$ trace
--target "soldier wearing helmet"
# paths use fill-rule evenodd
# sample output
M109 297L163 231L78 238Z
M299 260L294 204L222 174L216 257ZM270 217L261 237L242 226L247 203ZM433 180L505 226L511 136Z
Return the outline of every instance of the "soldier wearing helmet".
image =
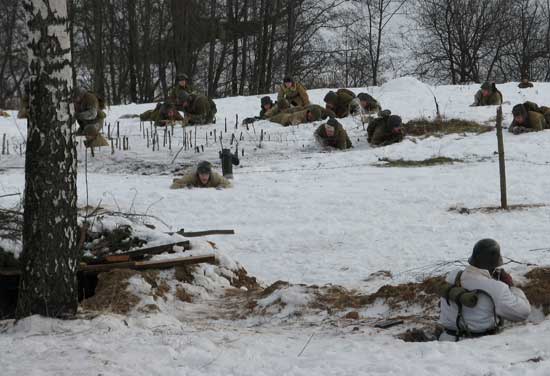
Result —
M215 188L219 189L231 187L231 182L216 172L212 170L212 165L207 161L201 161L193 172L178 179L174 179L170 189L193 188Z
M367 131L367 140L371 145L378 146L384 146L403 141L404 136L404 131L402 125L402 118L396 115L391 115L391 111L385 110L380 112L378 117L370 122Z
M473 307L463 306L442 297L440 303L440 323L445 329L439 340L457 341L463 338L473 338L497 333L501 324L501 320L518 321L526 320L531 311L530 304L522 290L515 287L511 276L500 268L503 264L499 243L492 239L482 239L476 243L468 261L469 265L462 271L458 270L449 273L446 278L446 282L463 288L467 291L477 293L477 301Z
M482 106L497 105L501 105L503 101L503 97L501 92L496 88L496 84L493 82L484 82L481 86L480 90L475 94L474 102L471 106Z

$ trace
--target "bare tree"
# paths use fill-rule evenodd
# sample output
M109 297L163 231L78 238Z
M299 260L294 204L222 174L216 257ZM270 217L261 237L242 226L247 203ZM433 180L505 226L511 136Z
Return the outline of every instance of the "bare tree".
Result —
M77 271L79 261L78 248L76 169L76 149L71 129L72 117L69 103L71 98L72 78L70 40L66 0L23 0L28 22L28 55L30 74L30 109L26 155L23 242L23 250L21 255L22 273L20 282L17 314L19 318L35 314L56 317L74 314L78 306Z

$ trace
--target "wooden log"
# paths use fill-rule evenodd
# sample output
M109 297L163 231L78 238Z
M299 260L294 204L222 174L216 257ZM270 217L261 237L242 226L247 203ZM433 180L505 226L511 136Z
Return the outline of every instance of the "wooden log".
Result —
M209 255L184 257L172 259L153 261L137 261L103 264L92 265L82 264L80 266L80 271L87 273L99 273L117 269L132 269L136 270L159 269L163 269L185 265L192 265L202 263L209 263L213 264L217 262L214 254Z
M129 259L135 260L139 258L143 258L146 255L155 255L165 253L174 253L173 248L175 246L182 247L186 250L190 250L191 246L189 241L182 241L180 242L172 243L158 246L143 248L139 249L118 254L116 255L123 256L127 256L131 258Z
M177 233L185 237L198 237L212 235L233 235L235 234L235 230L209 230L205 231L187 232L181 230L177 232Z
M497 117L496 124L499 159L500 186L501 196L501 209L508 209L507 200L506 177L504 146L502 130L502 119L503 117L502 112L502 108L500 105L497 110Z

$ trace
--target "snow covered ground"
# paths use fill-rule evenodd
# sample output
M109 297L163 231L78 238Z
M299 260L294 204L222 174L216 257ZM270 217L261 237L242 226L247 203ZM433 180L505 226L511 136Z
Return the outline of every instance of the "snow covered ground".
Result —
M199 230L228 227L236 230L235 237L209 236L224 254L239 262L265 285L281 280L307 284L338 284L367 293L375 291L381 284L414 281L435 270L440 261L465 260L476 240L488 236L500 241L504 255L522 262L550 265L550 253L530 250L548 248L548 207L501 213L463 215L447 210L455 206L474 207L499 205L499 190L495 132L410 140L383 148L369 147L361 124L351 117L342 121L356 147L346 152L322 152L313 141L312 132L321 123L285 128L266 121L235 129L235 114L241 119L259 113L259 96L217 99L217 124L186 129L205 151L183 150L171 164L182 144L182 128L175 128L171 150L163 146L163 132L159 152L147 147L138 120L120 119L120 135L130 137L130 151L103 149L88 157L89 204L126 211L147 212L160 218L174 229ZM5 322L0 328L0 365L3 375L219 375L400 375L406 372L413 375L550 375L550 325L547 320L509 329L499 336L458 343L408 344L371 328L325 325L320 321L308 326L307 320L243 322L159 314L126 317L104 315L90 321L82 320L63 322L32 317L15 325ZM435 95L446 118L461 118L494 125L496 107L469 108L478 85L429 87L411 78L401 78L376 88L352 89L356 92L367 91L404 120L435 116ZM514 136L505 133L509 202L513 204L550 204L549 146L550 131ZM205 159L218 163L219 142L213 143L214 128L226 146L234 133L244 154L235 172L234 187L227 190L169 190L174 172ZM519 90L516 82L498 86L504 95L505 126L511 122L511 106L526 100L550 106L550 83L539 83L533 89ZM13 149L8 156L0 155L0 194L24 191L24 159ZM437 156L461 159L464 163L424 168L377 168L379 158L419 160ZM12 147L19 145L26 132L26 122L13 118L0 118L0 136L6 133ZM142 112L154 105L129 105L110 108L107 119L114 135L118 117ZM79 148L79 205L85 206L84 149ZM381 270L391 271L393 280L367 280L371 274ZM312 102L321 104L326 90L310 91ZM18 197L0 199L3 207L13 205ZM523 265L511 264L512 274L525 271ZM540 356L541 362L526 362ZM302 355L297 355L311 338ZM265 137L259 148L262 129Z

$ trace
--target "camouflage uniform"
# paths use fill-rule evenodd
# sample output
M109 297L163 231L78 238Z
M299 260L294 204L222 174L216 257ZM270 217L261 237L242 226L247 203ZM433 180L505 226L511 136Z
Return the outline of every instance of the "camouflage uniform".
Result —
M231 187L231 182L219 174L215 172L210 172L210 178L206 185L203 185L198 176L198 174L195 170L194 172L183 177L179 179L174 179L172 184L170 188L173 189L190 188L194 187L201 188L227 188Z
M340 123L335 120L336 119L331 118L327 123L320 125L314 133L315 138L320 145L324 147L332 147L341 150L350 149L352 146L351 140L350 140L346 131ZM326 131L326 124L334 128L334 134L332 137L328 137Z
M367 129L369 143L376 146L384 146L403 141L404 136L404 132L401 126L402 122L400 117L395 115L390 116L391 112L387 111L382 111L381 116L371 121Z
M213 100L203 95L198 94L189 95L188 104L184 109L185 114L184 121L187 121L187 124L192 125L199 125L210 124L215 122L215 117L217 110L216 106Z
M325 96L324 100L327 104L326 108L334 112L337 118L342 118L347 117L351 113L358 114L360 111L359 102L353 102L355 98L355 94L349 90L345 89L340 89L335 92L331 91Z
M522 116L524 120L523 123L518 123L515 119L512 123L509 128L509 132L516 134L524 133L529 132L540 131L549 128L545 116L538 112L529 110L525 104L521 104L514 106L513 111L514 117L518 116ZM528 103L535 104L530 102Z
M304 86L298 83L294 83L289 89L284 83L279 87L277 101L279 104L279 108L282 109L290 107L303 107L309 105L310 103L307 91Z
M183 120L183 118L177 109L176 106L170 103L158 103L154 110L149 110L145 112L140 115L140 121L153 121L157 125L162 125L168 122L181 121Z
M100 105L100 102L97 96L91 92L80 93L75 100L75 116L80 128L76 132L77 136L83 135L87 140L83 143L88 147L93 147L108 146L109 144L106 139L102 136L101 131L103 127L106 115L103 110L104 106Z
M482 106L497 105L501 105L503 101L502 93L497 89L495 83L485 82L481 87L481 89L475 94L475 98L474 102L471 106ZM489 96L483 96L483 90L489 90Z

